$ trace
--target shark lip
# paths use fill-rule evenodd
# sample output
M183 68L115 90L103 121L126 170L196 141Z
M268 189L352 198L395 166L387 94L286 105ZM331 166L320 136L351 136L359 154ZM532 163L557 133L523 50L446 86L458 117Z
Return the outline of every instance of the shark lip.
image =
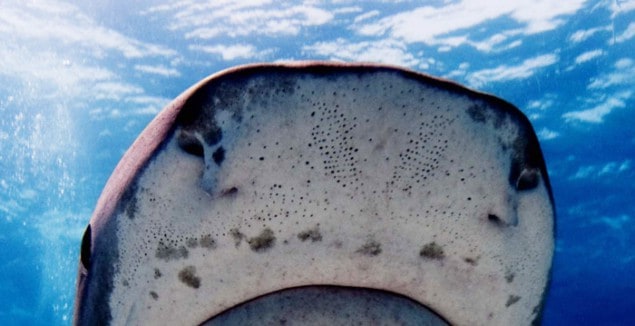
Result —
M405 296L388 291L365 288L318 285L283 289L250 299L209 318L200 326L223 325L252 325L256 324L267 325L340 325L363 324L440 325L451 325L446 319L428 307Z

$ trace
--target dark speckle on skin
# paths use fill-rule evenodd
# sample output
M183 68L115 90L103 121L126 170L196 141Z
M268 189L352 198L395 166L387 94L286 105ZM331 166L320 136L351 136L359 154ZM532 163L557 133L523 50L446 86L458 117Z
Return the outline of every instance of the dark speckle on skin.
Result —
M216 247L216 242L209 233L201 237L199 241L202 248L212 249Z
M519 301L521 298L520 296L512 295L510 295L505 305L507 307L509 307Z
M475 266L479 263L478 262L479 257L474 258L472 257L464 257L464 261L469 264L473 266Z
M298 233L297 237L302 241L310 240L313 242L321 241L322 239L322 235L318 227L316 226L317 227Z
M161 271L157 268L155 268L154 271L154 277L155 279L159 279L162 275Z
M229 234L231 235L235 242L235 245L237 248L245 237L245 235L235 228L229 230Z
M423 246L419 253L421 257L432 259L440 259L438 260L445 258L445 254L442 247L435 242L431 242Z
M356 252L369 256L375 256L379 255L382 251L381 246L381 244L374 240L368 240L363 246L359 248Z
M509 271L507 271L505 275L505 279L507 282L508 283L512 283L514 279L515 275L513 272Z
M157 293L154 291L150 291L149 293L151 297L155 300L158 300L158 296L159 297Z
M189 253L185 246L181 246L177 247L166 244L160 241L156 251L156 257L163 260L167 261L179 259L188 257Z
M273 247L276 238L273 232L270 228L265 228L258 236L250 238L246 241L249 243L251 249L256 252L262 252L272 247Z
M200 287L201 281L200 276L199 278L196 274L196 268L193 266L188 266L179 272L178 276L179 280L188 286L189 286L196 289Z

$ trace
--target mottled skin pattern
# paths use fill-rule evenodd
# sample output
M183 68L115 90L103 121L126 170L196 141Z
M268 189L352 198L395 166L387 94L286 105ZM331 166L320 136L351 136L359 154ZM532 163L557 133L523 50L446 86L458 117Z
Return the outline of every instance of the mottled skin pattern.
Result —
M301 63L239 66L208 77L179 96L154 119L126 153L108 181L82 241L74 324L199 324L235 306L268 293L315 285L376 289L398 294L426 306L453 325L517 325L539 323L553 252L553 202L545 165L534 131L525 116L512 105L495 97L469 90L456 84L398 68L371 64Z

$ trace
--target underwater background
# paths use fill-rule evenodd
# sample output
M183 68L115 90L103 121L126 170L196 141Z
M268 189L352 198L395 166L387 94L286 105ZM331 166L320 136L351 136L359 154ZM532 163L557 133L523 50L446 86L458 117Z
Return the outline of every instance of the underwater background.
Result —
M112 1L0 0L0 322L4 325L70 325L80 239L105 182L126 149L161 108L192 84L222 69L243 63L310 59L391 63L453 80L476 89L492 93L515 104L529 117L540 139L550 175L557 209L556 249L550 290L544 315L543 325L635 325L635 36L635 1L527 0L350 1L346 0L154 1Z

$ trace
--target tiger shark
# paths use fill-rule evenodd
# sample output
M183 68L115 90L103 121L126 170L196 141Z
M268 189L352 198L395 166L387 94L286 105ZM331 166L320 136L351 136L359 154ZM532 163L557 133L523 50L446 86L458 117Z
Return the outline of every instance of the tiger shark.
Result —
M526 117L509 102L448 81L398 67L375 64L298 62L239 66L212 75L185 91L156 116L124 155L106 185L82 239L74 317L74 325L182 325L287 324L522 325L539 324L548 284L554 247L554 205L546 167L535 132Z

